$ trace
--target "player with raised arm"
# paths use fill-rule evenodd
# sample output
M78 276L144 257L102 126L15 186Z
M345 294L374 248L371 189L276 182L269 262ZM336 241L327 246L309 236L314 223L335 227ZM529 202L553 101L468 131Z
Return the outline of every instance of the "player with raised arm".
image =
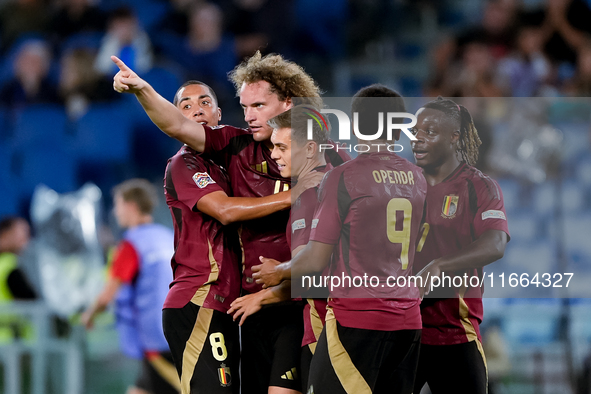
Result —
M231 72L231 78L237 88L249 130L226 126L213 129L195 122L188 121L176 107L156 93L154 89L117 58L112 58L121 70L114 76L114 89L120 92L134 93L141 104L154 123L168 135L177 139L199 152L204 152L228 171L234 196L247 197L269 196L289 189L291 181L282 178L276 163L271 157L271 127L266 124L267 120L290 108L292 104L292 97L307 97L319 104L320 100L317 86L310 76L299 66L276 55L262 56L258 53ZM242 328L242 377L243 391L250 393L298 393L301 385L299 376L301 324L301 305L294 303L270 309L245 323ZM244 222L240 228L243 267L242 286L244 295L262 290L252 279L251 266L259 264L259 255L267 255L281 261L289 259L290 253L285 237L285 227L288 217L288 212L278 212L263 219ZM306 180L302 179L292 193L291 198L296 198L300 190L305 190ZM317 182L318 176L314 181L314 174L310 174L311 183ZM289 370L291 379L284 377Z
M309 242L305 248L288 263L279 264L280 271L298 281L304 275L321 271L330 263L331 276L377 276L384 287L346 287L331 289L325 326L320 337L311 363L308 393L412 393L418 357L421 323L419 305L419 290L415 287L385 288L387 277L408 277L412 269L415 242L417 241L427 186L419 168L385 149L379 150L378 144L390 144L385 130L375 141L359 141L370 146L370 151L330 171L320 185L318 206L315 212ZM360 130L375 130L377 123L370 121L376 119L379 112L405 112L403 100L399 95L383 98L365 97L362 93L353 98L352 111L360 114ZM397 140L400 134L399 130L394 132Z
M456 275L482 276L482 267L502 257L509 235L502 194L498 183L472 166L477 160L480 141L471 116L467 109L451 100L439 98L423 106L417 113L417 123L412 131L418 139L411 144L417 164L422 168L428 184L426 216L422 235L423 245L419 244L415 260L414 270L425 279L429 276ZM426 381L434 394L447 393L485 394L487 390L487 374L485 357L482 348L479 327L483 317L482 296L483 289L478 287L435 290L430 296L446 298L424 298L421 304L423 327L421 352L414 393L419 393ZM426 287L422 290L427 294L430 288Z
M271 139L274 145L272 156L279 166L282 176L294 180L304 177L312 171L326 172L333 168L330 164L326 164L325 158L319 147L327 143L330 132L328 122L324 119L320 123L314 122L312 126L313 133L311 141L307 139L307 122L311 114L318 114L318 109L303 105L299 105L271 119L268 123L274 129ZM292 259L308 243L313 216L317 203L317 187L308 188L293 202L289 220L286 230L287 240L291 250ZM323 299L308 299L304 309L304 333L302 343L302 366L301 370L303 387L306 387L310 363L321 330L324 324L324 317L326 313L326 299L328 295ZM259 311L263 305L279 302L291 298L291 288L290 281L285 281L280 284L240 298L233 303L229 313L233 313L235 320L239 318L241 323L249 316ZM258 266L254 266L253 277L257 278Z
M175 228L175 253L172 259L174 279L164 305L163 318L164 329L180 379L183 393L238 393L239 387L238 367L240 351L238 339L238 327L226 313L231 303L240 293L239 250L236 228L224 224L265 216L278 210L288 208L291 203L289 199L275 195L263 197L230 197L229 181L224 171L207 157L184 145L169 161L165 177L165 192ZM197 81L188 81L180 87L175 96L174 103L188 120L216 128L222 115L214 91L204 83Z

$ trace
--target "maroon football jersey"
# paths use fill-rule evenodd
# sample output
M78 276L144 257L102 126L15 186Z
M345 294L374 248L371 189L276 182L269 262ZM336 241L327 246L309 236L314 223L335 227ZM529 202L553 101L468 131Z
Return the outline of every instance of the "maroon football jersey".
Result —
M318 202L318 187L313 187L304 191L292 205L290 216L290 223L287 227L287 238L290 245L290 250L292 251L303 245L307 245L310 238L311 225ZM308 298L304 308L304 334L302 342L302 347L317 342L319 336L325 323L327 299L320 299ZM334 167L328 163L326 166L318 167L313 170L323 172L327 172ZM322 275L328 275L328 270L327 268Z
M175 252L172 258L173 280L163 308L182 308L190 301L198 305L217 310L225 313L240 293L240 277L238 261L238 242L235 229L231 226L222 226L218 221L207 215L197 211L196 205L201 198L212 192L223 191L230 195L229 181L223 171L214 163L187 146L183 146L168 162L164 182L165 196L173 219Z
M413 257L423 211L427 186L420 168L395 154L381 153L362 154L355 159L335 168L326 175L320 187L319 204L314 216L310 240L335 245L330 270L332 276L342 277L359 278L376 276L380 282L371 286L342 286L332 290L328 301L340 325L355 328L388 331L421 328L418 289L413 285L399 287L386 285L388 278L408 277L412 272Z
M281 177L277 164L271 157L271 152L264 143L255 141L250 131L230 126L221 126L209 127L205 126L206 138L205 153L209 156L218 164L225 168L229 175L233 193L237 197L260 197L270 195L290 189L290 180ZM242 281L242 288L251 294L262 289L262 285L256 284L252 277L251 267L260 264L259 255L281 261L287 261L291 257L285 234L285 229L289 216L289 211L285 210L259 219L242 222L239 232L242 251L243 276Z
M415 257L414 271L418 272L434 259L454 253L469 245L481 236L487 230L500 230L509 234L501 189L495 181L475 168L463 163L441 183L428 187L425 221L428 225L424 227L421 237L426 240ZM471 287L465 289L453 288L435 289L421 304L423 327L422 343L430 345L448 345L464 343L480 338L479 326L483 316L482 298L483 287ZM477 275L482 278L482 269L472 269L464 271L444 273L449 276Z

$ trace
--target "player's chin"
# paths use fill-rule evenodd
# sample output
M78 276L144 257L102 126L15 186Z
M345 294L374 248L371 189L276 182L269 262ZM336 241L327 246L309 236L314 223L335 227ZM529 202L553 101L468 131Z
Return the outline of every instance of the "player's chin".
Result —
M289 169L283 168L284 169L280 169L280 175L284 178L291 178L291 171Z
M263 129L258 129L260 130L253 131L253 139L258 142L262 142L267 140L270 139L272 133L267 130Z

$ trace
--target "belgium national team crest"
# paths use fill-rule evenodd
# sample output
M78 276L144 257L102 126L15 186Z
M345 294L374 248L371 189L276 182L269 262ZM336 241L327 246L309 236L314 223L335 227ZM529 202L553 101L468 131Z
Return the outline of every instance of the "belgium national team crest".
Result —
M444 197L442 209L442 217L447 218L454 218L458 207L459 196L451 195L449 195Z
M231 378L230 367L226 367L223 363L219 369L218 367L218 375L220 382L221 387L226 387L231 385Z

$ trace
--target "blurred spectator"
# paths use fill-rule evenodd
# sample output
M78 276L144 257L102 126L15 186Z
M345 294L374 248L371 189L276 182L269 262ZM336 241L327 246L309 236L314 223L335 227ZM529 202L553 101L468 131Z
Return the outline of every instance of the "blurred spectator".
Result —
M55 40L59 43L71 36L78 33L85 32L102 32L105 28L105 16L101 10L96 6L92 5L91 0L63 0L54 14L50 23L50 30L54 36Z
M71 119L76 120L85 114L91 102L106 101L112 100L117 98L116 92L112 88L112 79L98 73L93 67L95 57L93 53L86 49L75 49L64 54L61 60L61 69L59 81L59 93L68 114Z
M511 55L501 60L499 64L498 69L500 80L500 85L509 96L520 97L531 97L552 94L551 88L548 83L552 73L552 65L543 52L544 40L544 36L542 28L538 26L524 25L519 28L516 38L516 42L515 49Z
M258 50L265 52L277 52L286 57L290 57L292 53L292 47L295 40L295 0L274 1L270 0L219 0L218 3L226 17L225 30L235 36L237 52L240 58L253 55Z
M37 103L41 103L58 102L57 93L55 87L51 82L48 76L51 63L51 54L49 46L43 41L35 40L24 42L16 56L13 66L14 77L6 83L0 91L0 102L8 107L17 108L30 104Z
M190 17L189 34L179 43L171 42L164 50L168 56L184 68L186 79L197 79L207 81L220 96L231 94L233 89L227 77L227 73L233 69L238 60L235 49L235 41L232 36L224 35L223 26L223 15L221 10L218 6L211 3L205 3L196 7L191 13Z
M127 392L137 394L145 393L178 394L176 387L181 388L176 374L172 373L168 376L163 371L174 370L168 345L164 336L162 325L162 307L168 291L168 286L172 279L170 260L173 254L173 232L169 228L153 223L152 213L158 201L156 188L145 179L131 179L115 187L114 192L114 212L118 224L126 230L114 256L108 280L103 290L92 305L81 315L81 322L89 329L93 327L94 318L108 306L112 301L116 300L116 315L120 346L123 353L132 358L142 359L142 370L134 387L130 387Z
M149 37L140 27L136 16L130 8L126 7L122 7L115 10L109 18L107 31L100 48L95 64L95 68L101 73L112 77L118 70L109 57L115 54L130 67L140 73L144 73L151 69L153 62L153 58L152 49Z
M496 83L496 63L487 45L483 42L473 41L465 46L461 60L449 69L444 78L442 86L442 92L444 96L459 97L498 97L503 95L501 90Z
M429 83L428 89L438 94L442 92L442 88L451 67L459 61L474 58L474 54L485 49L489 54L476 55L482 59L487 59L491 62L498 60L509 54L514 40L514 34L518 11L515 0L487 0L485 7L482 22L475 26L469 28L455 37L445 40L434 49L433 56L433 77Z
M158 31L175 34L179 36L186 36L189 30L189 16L192 10L203 1L201 0L169 0L172 6L172 9L157 26L155 30Z
M580 49L578 53L576 75L569 81L565 84L564 93L575 96L584 97L591 97L591 41L587 41Z
M48 15L48 11L44 0L16 0L8 2L0 8L0 35L2 38L2 47L4 51L9 48L15 43L18 38L28 33L33 33L42 34L46 32L49 20Z
M6 302L15 299L32 299L36 298L35 293L21 270L18 266L18 256L26 247L30 240L30 229L29 225L25 219L18 217L6 217L0 221L0 303Z
M547 38L545 49L551 60L557 63L565 61L574 64L576 60L576 51L583 45L587 35L591 34L591 10L584 0L547 0L547 6L545 13L544 31Z

